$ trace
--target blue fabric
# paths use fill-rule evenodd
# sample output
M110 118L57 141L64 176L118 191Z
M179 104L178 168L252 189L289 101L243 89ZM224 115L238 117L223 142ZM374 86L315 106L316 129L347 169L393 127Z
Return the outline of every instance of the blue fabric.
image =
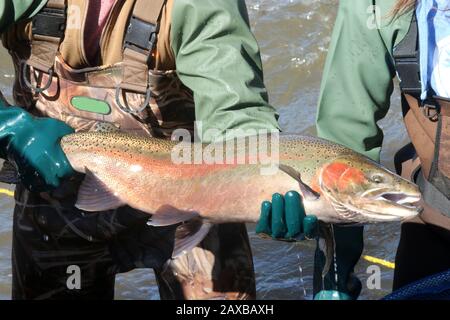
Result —
M450 98L450 5L448 0L419 0L417 6L416 11L419 33L420 58L422 90L421 98L425 99L430 92L430 88L434 90L436 94L443 97Z
M397 290L384 298L382 300L450 300L450 269L446 271L435 275L433 275L425 278L410 284L404 287Z

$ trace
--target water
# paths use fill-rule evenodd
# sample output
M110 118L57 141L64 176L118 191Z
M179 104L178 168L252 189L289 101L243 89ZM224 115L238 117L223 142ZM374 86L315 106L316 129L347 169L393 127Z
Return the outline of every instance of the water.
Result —
M277 108L280 114L280 123L285 131L307 134L315 134L314 124L316 105L319 92L321 73L324 63L336 12L337 0L247 0L252 27L260 45L264 67L266 84L269 90L271 103ZM310 299L312 295L312 280L313 254L315 242L308 242L298 245L259 239L254 232L253 226L248 227L253 250L257 280L258 299ZM9 299L11 288L11 263L10 256L13 201L9 197L0 195L0 299ZM117 276L116 299L159 299L152 270L141 269ZM364 254L392 261L394 260L399 234L399 224L366 227ZM392 168L393 154L398 147L404 145L407 140L401 117L399 95L397 89L393 95L392 108L385 120L380 123L386 136L381 159L385 165ZM384 267L380 267L382 272L381 290L370 290L366 288L367 268L371 263L361 260L356 269L357 274L363 282L363 291L360 299L378 299L391 291L393 271ZM13 69L10 63L10 59L4 50L0 50L0 89L11 102L11 86L13 79Z

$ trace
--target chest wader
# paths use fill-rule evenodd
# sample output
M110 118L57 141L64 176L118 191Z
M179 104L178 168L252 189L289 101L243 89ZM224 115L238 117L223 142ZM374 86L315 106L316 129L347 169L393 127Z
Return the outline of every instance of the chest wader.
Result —
M450 129L450 100L439 96L433 95L422 102L420 98L421 91L418 37L418 30L415 14L413 20L406 36L394 49L394 59L402 93L402 107L405 124L411 143L399 151L395 157L397 171L406 178L416 182L419 186L427 206L421 216L402 224L401 238L396 258L396 267L394 277L394 290L417 280L450 269Z
M192 92L181 83L174 69L175 63L170 49L170 22L173 0L117 0L112 8L100 39L99 61L93 63L87 60L83 40L85 20L88 15L88 0L51 0L33 19L16 25L3 35L3 43L12 55L16 73L14 93L15 102L37 116L50 117L64 121L77 131L93 130L104 125L140 135L169 138L174 129L183 128L192 131L195 112ZM115 274L138 268L154 268L162 299L242 299L255 297L255 284L252 258L245 224L226 224L214 227L204 240L191 251L175 259L171 258L176 227L153 228L147 225L148 215L126 207L99 213L84 213L74 207L77 189L82 177L75 177L68 184L50 195L29 193L21 184L16 187L13 235L13 299L75 298L96 299L113 299ZM70 271L74 265L80 268L79 284Z

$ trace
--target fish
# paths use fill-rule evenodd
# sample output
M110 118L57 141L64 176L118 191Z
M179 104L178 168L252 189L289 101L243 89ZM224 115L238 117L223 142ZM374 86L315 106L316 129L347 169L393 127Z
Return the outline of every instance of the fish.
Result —
M255 223L259 220L261 203L270 199L274 193L284 194L291 190L297 191L301 194L306 213L315 215L323 223L344 224L359 224L398 221L418 215L422 209L420 205L421 195L418 187L368 158L344 146L317 137L283 134L279 135L277 169L273 174L262 174L262 163L238 162L236 157L234 162L212 163L173 163L173 151L180 147L180 142L139 136L120 132L80 132L64 136L61 140L61 146L74 170L86 174L78 192L77 208L86 211L103 211L127 205L151 215L151 221L156 226L170 225L196 218L200 218L212 223L247 222ZM201 151L216 150L216 156L225 151L217 145L183 143L183 147L195 154L195 147ZM258 156L247 145L235 148L235 154L244 155L248 161Z
M208 233L212 223L243 222L256 223L260 217L260 209L263 202L271 199L274 193L284 194L293 189L301 194L305 212L316 215L319 220L318 229L320 233L318 243L325 256L322 278L335 263L335 244L332 224L350 225L398 221L418 215L423 210L420 204L421 196L418 187L368 158L344 146L320 138L290 134L277 135L276 149L271 141L267 148L277 153L277 169L271 174L263 174L262 162L252 161L259 158L259 152L250 147L251 143L238 144L237 140L231 143L235 152L230 161L192 161L199 150L201 154L207 151L216 159L224 159L228 156L222 142L210 145L184 143L182 149L190 155L185 163L174 161L173 154L181 142L137 136L113 130L109 132L80 132L65 136L61 141L61 146L74 170L86 175L79 189L76 207L85 211L101 211L127 205L151 215L149 224L153 226L164 226L182 223L187 231L181 232L184 236L176 236L173 259L199 244ZM194 221L195 227L190 227L188 221Z
M260 158L259 150L250 147L251 143L240 144L233 139L231 161L193 161L197 153L209 153L215 159L230 159L223 142L213 144L187 143L139 136L119 131L115 128L106 130L102 128L87 132L79 132L64 136L60 144L74 170L86 175L79 188L76 207L87 212L100 212L127 205L135 209L149 214L149 225L156 227L181 224L176 233L172 259L199 245L213 224L235 222L258 223L262 203L271 199L274 193L284 194L292 190L300 192L305 211L318 217L321 243L326 258L322 276L327 273L335 258L332 224L350 225L399 221L416 216L422 211L420 191L416 185L406 180L372 160L344 146L316 137L287 134L277 134L276 149L272 139L266 148L276 152L276 169L270 174L262 174L268 163L254 161ZM16 183L18 178L7 161L0 174L7 182ZM185 164L173 160L174 151L180 148L189 155Z

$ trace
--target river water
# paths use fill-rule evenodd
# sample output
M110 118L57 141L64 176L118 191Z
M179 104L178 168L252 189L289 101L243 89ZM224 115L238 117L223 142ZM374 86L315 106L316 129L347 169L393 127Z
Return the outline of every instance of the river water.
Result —
M266 84L268 88L271 102L279 110L281 127L286 131L307 134L315 134L314 123L321 76L337 8L337 0L247 0L251 24L261 48ZM259 299L312 299L312 275L314 242L299 244L290 244L260 239L255 235L253 226L249 225L249 230L254 256L258 295ZM0 299L10 299L11 283L11 237L13 200L8 196L0 195ZM117 276L116 291L116 299L159 299L152 270L140 269ZM387 260L393 262L399 237L399 224L366 226L364 254ZM386 136L382 153L382 162L391 169L394 151L406 143L407 139L401 116L398 89L394 93L390 113L380 124ZM369 275L366 270L372 264L362 259L355 270L363 283L363 290L360 299L377 299L389 293L391 289L393 270L380 266L382 276L380 289L369 289L366 284ZM0 89L11 102L11 85L13 81L13 69L8 54L0 48ZM303 283L300 276L299 265L303 269ZM11 189L13 186L0 186Z

